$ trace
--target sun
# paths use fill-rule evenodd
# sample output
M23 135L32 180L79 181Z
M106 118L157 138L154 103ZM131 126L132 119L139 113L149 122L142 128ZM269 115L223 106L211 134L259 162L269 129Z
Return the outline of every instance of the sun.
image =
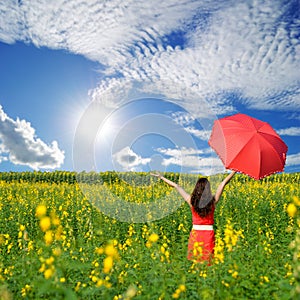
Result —
M107 140L107 139L111 138L112 135L116 126L115 125L113 118L110 116L104 120L100 126L97 134L99 138Z

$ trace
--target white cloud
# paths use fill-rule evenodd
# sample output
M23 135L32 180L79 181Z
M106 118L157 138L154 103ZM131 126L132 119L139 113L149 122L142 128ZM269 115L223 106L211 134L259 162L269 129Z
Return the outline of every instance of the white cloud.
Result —
M36 137L34 128L32 128L30 123L24 120L19 120L21 119L14 120L7 115L0 105L0 154L8 154L8 159L14 164L19 164L28 166L33 169L52 169L60 167L64 160L64 152L59 149L56 141L53 141L50 146L45 143L39 138Z
M289 7L282 5L281 1L264 1L264 3L259 3L253 5L249 2L239 2L226 10L219 11L215 17L216 21L209 30L206 41L201 40L195 44L202 46L203 42L208 45L207 54L204 58L212 62L214 57L216 61L210 65L210 73L215 75L208 77L219 82L219 89L235 89L239 90L247 97L251 99L249 105L257 107L262 104L269 98L288 88L293 89L297 84L299 77L297 73L297 68L299 65L299 40L294 38L295 30L298 24L290 24L289 28L283 17ZM285 101L284 99L282 105L280 109L284 108ZM294 103L295 108L297 103Z
M131 82L125 78L120 79L116 78L113 78L109 80L104 80L100 83L98 87L90 91L90 96L91 100L102 103L104 106L112 108L117 108L124 100L128 99L129 92L132 88L132 82Z
M279 135L292 136L300 136L300 127L292 127L288 128L277 130L277 132Z
M201 149L187 148L182 147L184 148L159 148L155 150L168 158L164 158L163 163L165 166L172 164L187 167L194 167L200 163L202 159L200 156L205 152Z
M0 1L0 40L6 43L12 43L22 38L21 13L16 4L16 1L4 0L5 1Z
M210 130L200 130L192 126L189 126L184 129L189 133L202 140L207 141L208 141L210 136L211 132Z
M220 159L214 156L209 157L207 156L212 149L205 149L205 150L189 148L183 148L179 149L175 148L158 148L154 150L159 153L161 167L167 167L171 165L175 165L187 170L192 173L200 173L204 175L209 175L218 173L226 171ZM125 147L118 152L113 155L113 159L121 166L123 171L135 171L142 170L141 166L154 163L155 155L150 158L144 158L137 154L131 149L129 147Z
M211 149L207 149L201 150L203 149L183 148L179 149L169 148L159 148L155 150L164 156L162 163L164 166L175 165L179 166L183 168L187 168L193 173L199 173L205 175L210 175L226 171L222 164L221 160L214 155L212 156L207 156L211 151Z
M4 161L8 161L8 158L5 156L0 156L0 163L2 163Z
M234 108L230 100L223 96L223 91L234 91L240 95L239 101L251 108L267 110L298 110L300 102L298 85L299 79L298 73L300 61L299 20L295 17L286 22L285 18L292 7L293 1L285 3L271 0L258 3L241 1L199 1L187 0L182 2L174 0L162 1L157 0L140 2L132 0L123 1L71 0L43 1L26 0L14 2L7 0L0 3L0 39L5 42L20 40L55 49L66 49L71 52L81 54L102 64L106 73L111 75L93 93L93 98L104 99L105 103L118 104L119 99L114 99L114 93L105 93L117 89L120 93L125 92L137 81L143 91L160 94L176 100L197 117L233 112ZM177 46L168 41L169 35L178 31L184 41ZM121 75L125 80L117 79Z
M195 118L193 116L186 112L180 111L176 112L174 112L171 114L173 121L182 126L185 126L193 124L195 122Z
M119 151L113 155L113 159L126 171L136 171L138 167L150 163L151 159L152 158L143 158L140 156L127 146Z
M212 13L211 19L208 26L204 31L202 26L193 31L187 32L189 43L183 47L163 47L158 44L149 46L140 44L130 47L131 53L124 53L127 58L125 64L118 65L118 72L133 82L144 82L143 90L162 94L172 99L178 99L178 103L182 105L196 117L204 117L209 115L229 113L235 111L231 101L222 94L229 91L236 92L239 96L237 100L251 108L266 110L298 110L300 102L298 82L299 78L298 71L300 63L300 41L296 38L298 31L296 21L288 26L282 17L288 11L288 6L282 6L280 1L266 1L257 5L251 5L244 2L235 2L235 4Z
M188 148L182 147L184 148L178 149L180 148L157 148L156 151L164 155L170 156L174 156L178 157L183 156L192 156L199 155L204 153L204 151L200 149Z
M196 1L189 0L179 3L175 0L163 1L156 0L152 1L116 0L105 1L91 0L61 0L53 1L41 0L37 1L29 0L15 1L14 5L8 0L2 3L1 18L2 22L1 33L6 36L6 40L14 41L19 39L31 41L37 46L45 46L51 48L58 48L67 49L72 52L81 54L110 66L125 62L126 58L124 54L132 44L143 41L153 42L160 38L161 34L169 33L182 24L183 20L188 18L199 5ZM14 15L7 14L10 10L15 11Z
M300 166L300 153L295 153L297 154L293 154L287 155L286 164L286 166L296 166L296 165Z
M196 121L195 118L188 113L186 112L177 112L171 114L172 120L176 123L182 126L185 131L190 134L191 134L200 139L206 141L210 138L211 130L199 129L197 129L194 125Z

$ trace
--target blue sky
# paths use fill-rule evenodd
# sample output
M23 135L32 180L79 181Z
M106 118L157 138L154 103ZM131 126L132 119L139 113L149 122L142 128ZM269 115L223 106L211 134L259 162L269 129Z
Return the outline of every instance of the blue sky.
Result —
M47 1L27 0L19 1L5 0L0 3L0 171L52 170L88 170L148 171L153 170L208 174L225 171L221 161L207 143L215 119L241 112L270 123L289 147L285 172L300 172L300 5L298 0L282 1L188 1L169 0L165 1L119 1L73 0Z

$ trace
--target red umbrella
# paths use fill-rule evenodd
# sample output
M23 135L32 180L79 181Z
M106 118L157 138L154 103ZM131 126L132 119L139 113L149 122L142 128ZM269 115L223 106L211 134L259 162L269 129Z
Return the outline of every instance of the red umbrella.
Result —
M256 179L260 179L274 173L283 171L286 158L287 146L271 126L267 123L244 114L239 113L215 121L213 127L211 135L208 143L217 153L226 168L244 173Z

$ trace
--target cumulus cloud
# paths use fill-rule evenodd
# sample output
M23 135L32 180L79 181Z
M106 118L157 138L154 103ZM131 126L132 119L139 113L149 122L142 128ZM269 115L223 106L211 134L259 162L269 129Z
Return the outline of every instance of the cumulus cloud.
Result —
M300 136L300 127L292 127L288 128L277 130L277 132L279 135L292 136Z
M176 148L159 148L155 150L160 153L163 157L162 163L164 166L175 165L179 166L185 169L185 168L189 169L189 172L194 173L199 173L205 175L209 175L218 173L226 171L220 159L214 156L211 156L211 149L204 149L184 148L184 147L180 149Z
M174 148L159 148L155 150L166 157L163 160L162 164L166 166L167 166L171 164L186 167L194 167L198 165L201 159L198 155L204 153L200 150L199 150L192 148L184 148L180 149Z
M214 156L210 156L212 150L208 149L200 150L202 149L186 148L184 147L180 149L178 148L158 148L153 150L159 154L161 167L167 167L171 165L176 165L182 168L180 169L188 170L192 173L199 173L205 175L209 175L226 171L220 159ZM129 147L125 147L113 155L113 160L125 171L137 171L141 170L143 165L148 165L155 164L156 154L149 158L142 157L136 153Z
M128 171L135 171L141 166L150 163L151 159L152 158L143 158L136 153L129 147L127 146L119 151L113 155L113 159L121 166L123 170Z
M56 141L54 141L49 145L48 145L35 135L35 129L31 127L30 123L24 120L18 118L14 120L7 115L0 105L0 154L8 154L8 158L4 155L4 160L9 159L10 162L17 165L25 165L35 170L42 169L52 169L60 167L64 160L64 152L60 150Z
M300 163L300 153L296 153L296 154L287 155L286 164L286 166L296 166L298 165L299 167Z
M204 149L184 148L180 149L176 148L158 148L154 150L163 155L162 164L163 166L176 165L185 168L189 169L191 173L199 173L205 175L210 175L218 173L222 173L226 171L226 170L220 159L213 154L211 154L211 149ZM287 155L286 164L287 167L296 166L300 165L300 152L295 154Z

